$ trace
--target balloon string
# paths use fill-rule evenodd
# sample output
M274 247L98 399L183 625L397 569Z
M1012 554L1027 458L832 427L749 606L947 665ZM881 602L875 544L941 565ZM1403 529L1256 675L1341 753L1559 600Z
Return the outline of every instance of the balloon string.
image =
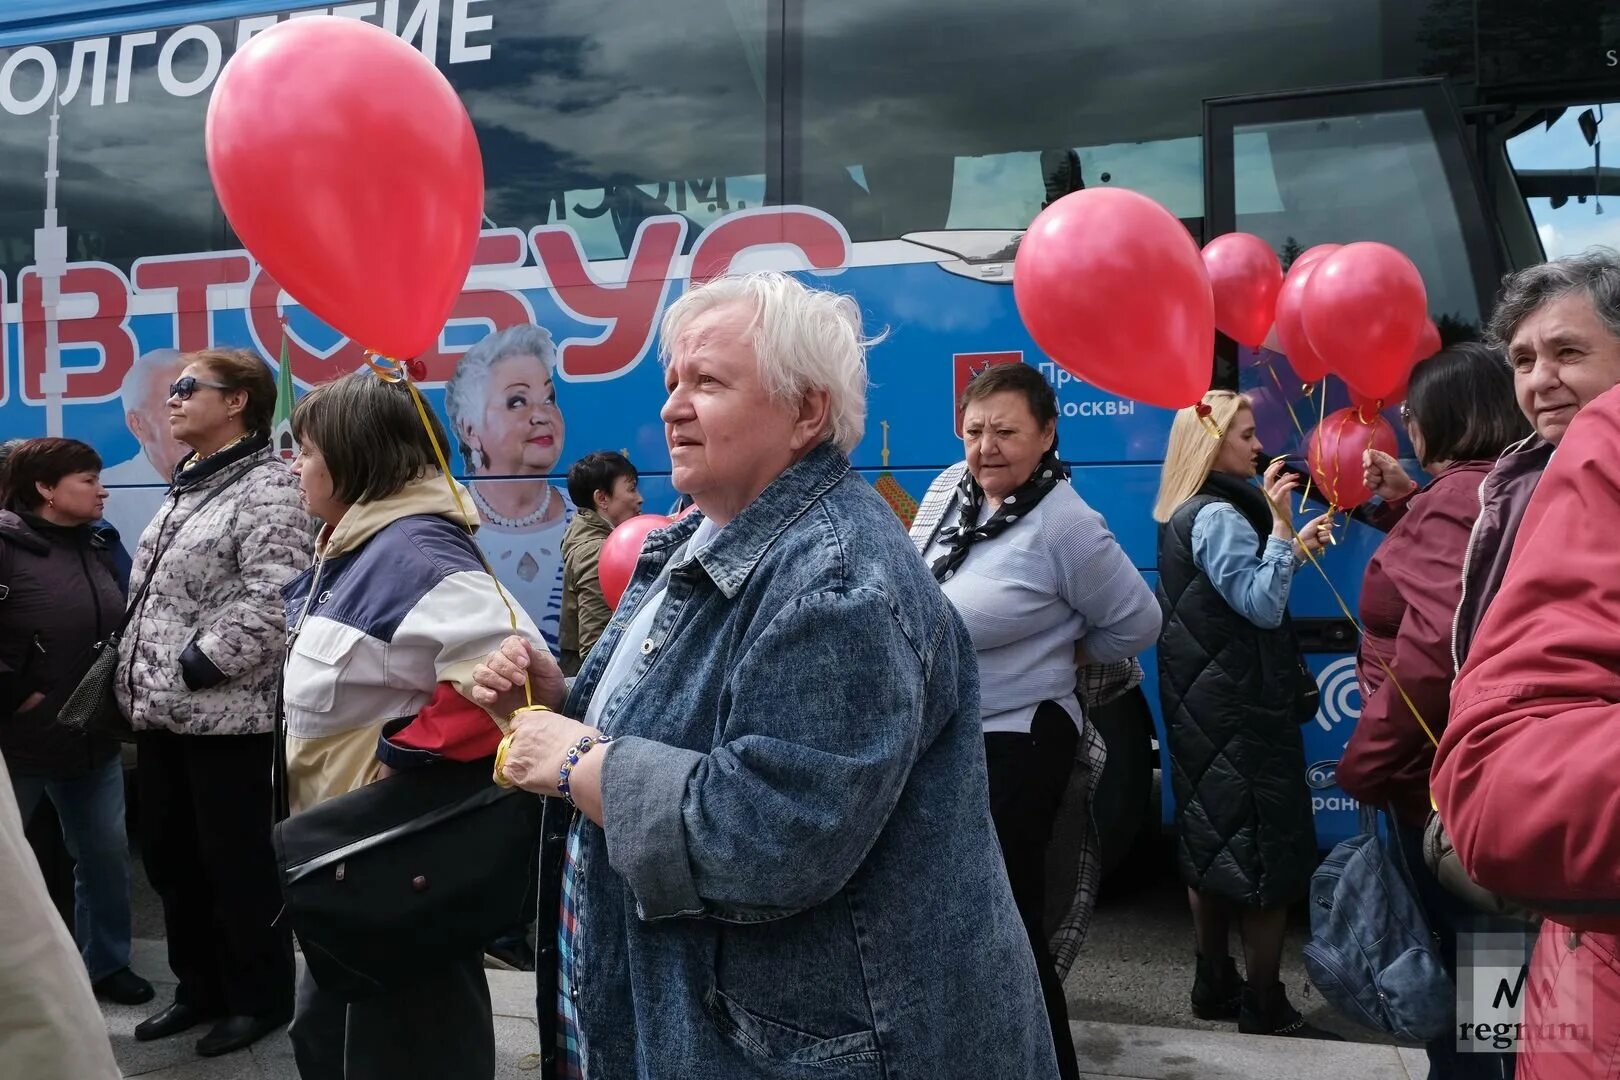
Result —
M1306 440L1307 436L1290 401L1287 400L1286 391L1272 364L1268 362L1263 365L1279 391L1285 407L1296 430L1300 437L1303 444Z
M1366 631L1334 584L1314 552L1304 541L1294 527L1291 516L1285 513L1283 517L1294 540L1298 542L1307 559L1320 575L1329 592L1343 615L1353 626L1360 644L1365 644ZM1407 692L1383 657L1374 650L1368 648L1369 653L1395 689L1432 744L1438 749L1438 739Z
M383 381L404 383L413 401L448 488L483 568L489 575L508 614L510 627L516 633L519 629L519 622L515 608L475 535L475 518L465 503L453 478L447 457L434 431L424 398L410 377L407 365L398 361L385 361L379 356L375 362L371 357L379 354L368 354L365 361ZM526 676L523 685L526 707L534 706L531 683Z

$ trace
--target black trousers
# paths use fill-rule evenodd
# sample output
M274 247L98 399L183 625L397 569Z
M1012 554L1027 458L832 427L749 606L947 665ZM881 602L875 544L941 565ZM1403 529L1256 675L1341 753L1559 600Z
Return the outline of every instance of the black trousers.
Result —
M137 741L142 856L150 880L163 902L170 966L179 980L176 1002L233 1015L291 1016L295 971L291 932L272 925L282 907L272 845L272 802L273 734L225 735L183 735L165 732L142 732Z
M1067 712L1051 701L1039 705L1029 733L989 732L985 736L991 811L1014 897L1034 955L1062 1080L1079 1077L1078 1063L1069 1027L1064 989L1053 964L1044 923L1046 883L1046 852L1061 801L1071 775L1078 746L1078 730Z

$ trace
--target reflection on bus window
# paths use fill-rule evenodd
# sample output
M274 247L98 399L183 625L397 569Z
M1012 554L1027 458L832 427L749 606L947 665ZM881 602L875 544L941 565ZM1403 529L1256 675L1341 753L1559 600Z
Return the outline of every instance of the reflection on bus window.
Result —
M1236 229L1264 237L1285 260L1316 244L1352 241L1382 241L1398 248L1416 263L1427 288L1431 313L1477 326L1480 314L1461 224L1432 129L1422 109L1402 110L1238 126L1233 139Z
M949 229L1022 229L1052 198L1080 188L1121 187L1147 194L1189 223L1203 216L1202 102L1210 98L1425 75L1442 49L1449 56L1469 13L1449 0L1224 0L1220 3L1179 0L1023 0L997 4L974 0L931 0L920 24L915 0L804 4L802 175L785 177L785 190L842 220L856 241ZM1067 159L1079 163L1072 177L1048 168Z
M498 35L491 62L448 70L478 130L486 171L486 215L497 226L565 225L576 231L589 259L617 259L627 255L643 220L676 212L688 220L688 249L703 229L728 212L764 204L766 163L765 52L768 0L501 0L496 20Z
M1620 248L1620 103L1607 103L1539 113L1528 118L1521 132L1507 142L1508 154L1548 258L1577 253L1597 244Z

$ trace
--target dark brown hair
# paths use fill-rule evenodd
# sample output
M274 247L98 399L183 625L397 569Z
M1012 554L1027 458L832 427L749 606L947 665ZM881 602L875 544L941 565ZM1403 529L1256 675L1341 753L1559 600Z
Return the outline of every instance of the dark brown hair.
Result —
M36 485L54 486L67 476L79 472L100 473L103 461L93 448L79 440L47 437L25 440L11 450L0 470L0 486L6 506L33 512L46 500Z
M992 365L972 379L963 391L958 407L959 412L965 411L968 404L1005 392L1019 393L1025 397L1032 415L1040 426L1056 420L1058 415L1056 395L1048 381L1032 366L1019 362Z
M1422 435L1427 461L1494 460L1509 446L1530 434L1530 424L1516 402L1513 376L1504 352L1485 343L1465 342L1448 347L1416 365L1411 373L1405 411Z
M357 371L316 387L299 400L289 421L295 441L312 444L324 461L332 479L334 498L348 505L378 501L400 492L408 483L439 470L437 454L408 388L404 384L386 382L370 371ZM429 408L426 413L440 451L448 453L450 445L437 415Z
M267 436L271 430L277 396L276 381L265 361L249 350L209 348L186 354L183 358L187 364L199 364L205 366L213 377L227 387L226 392L241 390L248 394L242 417L247 433Z

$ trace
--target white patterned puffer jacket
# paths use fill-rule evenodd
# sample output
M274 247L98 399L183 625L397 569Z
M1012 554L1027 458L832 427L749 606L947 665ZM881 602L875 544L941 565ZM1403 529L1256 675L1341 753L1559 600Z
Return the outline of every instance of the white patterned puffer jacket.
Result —
M164 730L187 734L247 734L273 731L277 682L280 676L286 629L279 589L311 562L311 524L299 494L297 480L260 437L225 450L203 462L182 468L157 514L141 536L130 581L130 596L135 598L149 573L156 575L121 640L116 684L118 701L135 730ZM203 506L210 491L228 485Z

